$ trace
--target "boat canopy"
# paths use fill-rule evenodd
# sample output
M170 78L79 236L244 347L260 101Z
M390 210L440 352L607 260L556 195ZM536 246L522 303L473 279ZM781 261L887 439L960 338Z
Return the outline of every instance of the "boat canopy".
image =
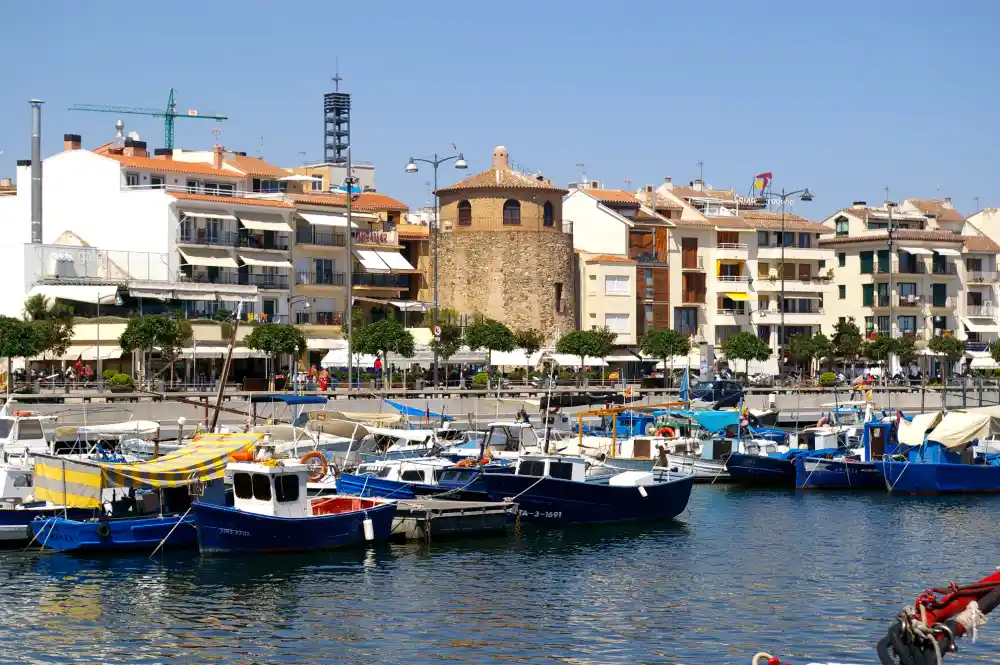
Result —
M300 395L292 393L285 394L276 394L250 395L249 403L283 403L290 406L313 404L327 404L328 400L325 396L317 395Z
M690 418L694 420L704 429L710 432L716 432L739 423L739 413L734 410L656 410L654 414Z
M453 417L429 410L429 407L422 409L397 402L391 400L385 399L384 402L405 416L425 418L429 420L441 420L448 421L453 420Z
M102 489L115 487L138 488L178 487L222 478L231 454L251 448L262 440L263 434L203 434L189 444L152 461L133 464L110 463L93 460L79 460L41 454L35 457L34 473L35 495L37 499L68 507L99 508L102 504Z
M953 411L945 415L940 422L927 436L927 440L939 443L943 446L950 449L963 447L975 441L987 438L994 426L994 422L1000 423L1000 419L987 413L974 413Z
M426 441L434 435L434 430L426 429L413 430L371 427L367 427L368 431L374 435L398 439L416 443L422 443Z
M911 421L901 419L898 426L898 440L901 445L912 446L919 446L923 444L926 432L936 427L944 415L940 412L932 412L914 415Z

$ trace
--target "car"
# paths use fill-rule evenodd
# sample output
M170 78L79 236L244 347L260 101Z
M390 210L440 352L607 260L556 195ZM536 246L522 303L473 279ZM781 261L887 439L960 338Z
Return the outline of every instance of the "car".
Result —
M696 383L691 392L692 399L711 403L718 408L738 406L744 395L743 387L738 382L730 380L714 380Z

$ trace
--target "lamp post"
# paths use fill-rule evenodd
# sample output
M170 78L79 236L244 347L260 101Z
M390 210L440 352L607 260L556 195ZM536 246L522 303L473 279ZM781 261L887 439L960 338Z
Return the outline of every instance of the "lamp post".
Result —
M780 250L781 274L781 281L779 303L780 322L778 336L778 347L780 352L781 344L781 338L784 332L785 324L785 312L784 308L785 288L785 270L784 266L785 256L785 207L787 199L800 194L800 200L804 202L812 201L814 197L807 187L803 189L787 192L783 188L780 194L771 194L781 199L781 227Z
M438 281L438 258L440 201L437 193L438 187L438 169L440 165L455 159L455 168L461 170L467 169L468 165L462 153L446 157L440 157L435 153L432 159L415 158L411 157L405 168L406 173L415 173L419 171L416 162L421 162L431 165L434 171L434 185L435 207L433 237L433 322L434 330L437 331L438 319L439 296ZM434 386L438 388L438 354L435 347L433 364Z

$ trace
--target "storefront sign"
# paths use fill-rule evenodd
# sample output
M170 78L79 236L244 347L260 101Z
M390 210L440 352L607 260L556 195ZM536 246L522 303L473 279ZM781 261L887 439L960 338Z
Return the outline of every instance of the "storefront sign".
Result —
M395 231L382 231L378 230L366 231L359 230L354 232L354 239L356 243L363 244L393 245L397 245L397 237Z

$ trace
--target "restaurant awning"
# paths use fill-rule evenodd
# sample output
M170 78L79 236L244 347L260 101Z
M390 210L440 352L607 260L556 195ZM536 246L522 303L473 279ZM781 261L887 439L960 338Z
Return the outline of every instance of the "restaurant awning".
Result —
M134 298L149 298L163 300L167 300L171 299L173 295L171 290L167 289L155 289L129 288L129 294Z
M64 353L57 357L51 358L54 360L63 360L69 362L73 362L79 359L83 361L94 361L98 359L98 349L97 345L83 344L85 345L72 345L68 347ZM118 344L111 341L100 344L100 355L101 359L106 360L119 359L122 355L122 350Z
M329 350L335 348L339 348L343 340L328 338L307 338L307 348L310 350Z
M32 287L28 294L29 298L38 294L50 299L59 299L80 302L109 304L114 303L118 290L118 286L78 285L61 284L53 285L46 285L40 284Z
M177 250L189 265L209 267L238 268L237 262L226 249L209 249L211 248L197 249L185 248Z
M996 369L1000 367L992 357L976 357L971 359L970 366L969 364L970 369Z
M212 291L174 291L174 299L192 301L214 301L218 300L217 294Z
M642 360L632 352L626 349L617 349L605 358L609 363L636 362L641 362Z
M961 317L961 320L966 329L971 332L983 333L996 332L1000 329L996 323L988 324L979 324L974 322L968 317Z
M723 295L728 298L735 301L748 301L750 298L747 293L735 292L725 292Z
M570 354L552 353L547 355L542 359L549 359L559 365L571 367L580 367L580 357ZM584 359L584 366L605 366L608 364L603 359L586 356Z
M292 264L287 260L275 255L259 253L240 252L238 256L246 265L258 267L292 268Z
M289 224L279 217L249 217L241 214L239 218L242 225L248 229L260 231L272 231L286 233L292 232L292 228Z
M225 357L227 349L223 347L216 347L206 346L204 347L189 347L181 349L179 356L180 358L199 359L215 359Z
M392 272L405 271L414 271L416 270L401 253L390 251L375 251L378 256L388 267Z
M368 273L383 273L390 272L390 268L382 259L377 251L362 249L356 249L352 252Z
M187 217L196 218L208 218L217 219L234 220L237 218L230 214L223 213L188 210L182 210L181 214Z
M340 227L347 228L347 220L346 215L340 214L325 214L309 212L298 212L297 215L312 225L319 226ZM357 224L352 221L351 228L358 228Z
M919 255L932 255L933 251L924 248L914 247L909 247L905 246L900 248L901 250L906 252L910 254Z
M940 255L947 256L961 256L961 252L953 249L938 249L932 250Z

